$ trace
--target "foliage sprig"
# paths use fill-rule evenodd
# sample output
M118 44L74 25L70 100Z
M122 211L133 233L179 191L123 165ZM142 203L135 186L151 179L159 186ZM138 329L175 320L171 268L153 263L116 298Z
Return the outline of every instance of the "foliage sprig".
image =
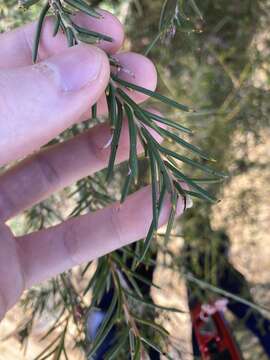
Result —
M145 109L140 105L135 103L129 95L129 91L137 91L178 110L186 112L194 112L194 110L182 104L159 93L121 79L118 74L122 68L120 63L110 56L112 68L111 79L106 91L106 96L108 107L108 116L112 129L111 152L108 168L107 179L112 179L117 150L122 128L123 116L126 115L129 127L130 143L129 169L123 189L121 199L122 203L129 192L131 184L137 182L138 174L137 141L137 137L144 148L146 156L149 158L152 183L153 221L146 239L141 259L143 259L150 242L158 227L159 208L161 208L164 199L161 189L170 194L171 200L171 215L168 229L170 230L179 196L183 197L186 202L186 196L192 196L209 201L216 202L215 198L193 180L179 170L178 160L214 177L210 181L226 177L226 175L215 170L206 165L204 161L214 161L204 151L184 140L176 130L186 133L192 133L191 130L172 120L163 117ZM61 31L66 34L68 45L72 46L81 42L95 44L101 41L113 41L109 36L78 26L72 19L72 14L80 11L91 17L98 18L103 16L83 0L48 0L42 9L38 23L33 51L33 61L37 61L39 42L45 17L50 10L56 16L54 35ZM151 129L163 138L171 140L188 150L204 162L201 162L180 154L178 150L171 150L159 144L150 131ZM167 19L166 14L168 3L163 7L160 22L160 29L165 29L177 20L181 13L178 7L178 0L175 4L176 8L172 20ZM185 182L190 186L191 190L187 190L180 183ZM96 117L96 104L91 111ZM24 6L30 6L30 2L26 0ZM160 124L165 124L167 128L161 127ZM191 2L193 7L195 3Z
M143 298L135 281L148 282L144 277L140 277L135 270L140 263L149 261L146 257L153 238L157 233L159 217L166 194L171 198L171 209L165 239L169 239L176 213L179 196L183 198L186 205L187 195L212 202L217 200L199 184L219 181L227 176L208 166L205 162L213 162L212 158L202 150L184 139L182 135L192 134L192 130L179 123L148 110L134 102L129 94L133 91L139 92L180 111L194 112L194 110L157 92L144 88L120 78L118 70L126 71L117 60L109 56L112 69L110 81L105 92L108 108L108 118L112 129L111 148L106 180L112 180L124 115L128 122L130 145L128 171L121 195L121 203L125 200L132 185L137 183L139 176L137 146L139 141L142 145L149 162L152 190L152 205L153 219L145 241L138 242L131 269L127 267L125 261L130 255L127 249L123 250L123 254L114 253L98 260L97 267L82 294L86 295L91 289L92 293L91 305L86 309L88 313L98 306L103 295L112 287L115 292L110 306L94 341L82 343L90 359L116 323L124 319L128 328L128 336L124 330L115 345L107 355L108 359L118 358L124 344L129 341L132 359L140 359L146 348L152 348L163 354L162 350L153 341L146 338L139 330L141 326L150 327L161 334L163 338L168 338L168 332L163 327L149 319L136 315L136 305L157 311L165 311L179 312L179 309L158 306L148 299ZM45 18L50 12L55 18L55 24L52 36L56 36L60 31L66 35L68 47L81 43L97 44L101 41L113 41L109 36L81 27L75 23L72 15L80 11L91 17L99 19L102 15L84 0L48 0L45 4L39 16L33 50L33 61L37 62L40 39ZM187 19L181 6L182 1L165 1L161 14L158 37L151 43L146 52L148 53L160 38L174 35L176 26L186 25ZM72 285L68 290L63 276L53 282L54 292L59 293L64 303L76 322L78 312L86 316L86 310L82 304L78 305L78 295ZM44 350L37 359L46 359L53 353L56 360L62 354L66 357L64 344L67 331L68 321L62 322L59 317L55 323L52 331L59 327L63 327L62 335L57 337L50 347ZM181 163L187 164L192 168L212 176L209 178L191 178L179 169ZM70 216L77 216L89 206L90 200L83 194L82 199ZM153 132L177 145L177 150L172 150L156 141ZM21 0L19 5L28 8L41 0ZM194 1L189 0L195 12L202 17ZM97 118L97 105L92 106L92 117ZM190 157L180 153L181 148L191 153ZM106 205L110 199L102 196L102 205ZM86 274L92 264L90 262L81 276ZM190 188L183 186L184 181ZM82 190L85 185L82 179ZM199 159L194 161L193 156ZM97 191L94 186L91 190ZM66 291L62 291L63 286Z

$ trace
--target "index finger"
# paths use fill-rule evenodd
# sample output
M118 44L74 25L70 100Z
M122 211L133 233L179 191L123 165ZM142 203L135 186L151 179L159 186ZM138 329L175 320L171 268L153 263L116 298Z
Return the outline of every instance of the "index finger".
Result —
M32 65L32 52L37 22L33 22L12 31L0 34L1 55L0 60L0 68L11 68ZM104 51L111 54L116 53L122 45L124 38L124 34L123 27L118 19L110 13L104 10L99 10L99 12L103 17L99 19L93 18L82 13L79 13L73 17L75 23L85 28L110 36L113 40L112 42L102 41L97 45ZM57 35L53 38L54 17L50 16L46 18L43 26L39 49L39 60L43 60L61 52L62 51L67 48L66 36L60 30Z

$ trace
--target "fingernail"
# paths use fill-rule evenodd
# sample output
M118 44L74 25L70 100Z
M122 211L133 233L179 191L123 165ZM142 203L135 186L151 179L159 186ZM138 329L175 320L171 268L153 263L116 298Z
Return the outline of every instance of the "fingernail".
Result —
M191 197L189 196L187 196L186 199L186 209L192 208L193 204L193 201Z
M100 73L102 66L103 61L104 61L102 52L98 49L90 46L86 47L76 46L55 57L44 62L54 71L58 84L61 89L67 92L77 91L81 89L97 79Z

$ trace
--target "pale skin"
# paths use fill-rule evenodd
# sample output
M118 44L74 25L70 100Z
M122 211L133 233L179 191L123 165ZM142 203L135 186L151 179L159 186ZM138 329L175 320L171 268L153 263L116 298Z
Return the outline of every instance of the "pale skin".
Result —
M114 54L129 72L123 72L118 75L143 87L155 90L157 77L154 65L146 58L138 54L129 52L120 53L124 37L123 27L116 18L107 12L102 11L104 18L100 20L90 19L81 14L76 16L77 23L108 35L115 40L111 43L101 42L98 47L81 45L68 49L63 33L52 38L52 19L47 19L42 36L38 64L32 65L31 48L34 36L35 24L29 24L21 28L0 35L0 166L10 164L10 162L21 160L0 175L0 320L4 317L6 312L17 302L25 289L52 277L74 266L99 257L123 246L145 237L152 218L151 191L149 187L144 188L129 196L123 205L116 203L102 210L72 219L52 228L16 238L6 224L9 219L61 189L84 177L105 168L108 162L110 150L107 145L112 133L107 125L96 126L89 131L66 142L40 150L40 148L72 124L88 119L90 106L98 101L98 113L103 114L107 112L105 99L103 94L109 79L110 68L106 53ZM118 163L127 159L129 151L128 129L125 123L122 133L117 158ZM160 225L164 224L168 218L170 205L168 197L163 207L160 218ZM138 103L145 101L147 96L135 92L128 94ZM183 211L184 205L182 200L177 207L180 215ZM143 149L138 147L138 153Z

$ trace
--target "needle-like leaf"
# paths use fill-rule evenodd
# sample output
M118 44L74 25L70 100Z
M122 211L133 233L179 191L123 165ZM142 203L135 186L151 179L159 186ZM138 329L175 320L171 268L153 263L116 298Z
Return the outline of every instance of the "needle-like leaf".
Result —
M124 104L125 111L127 116L129 129L130 144L129 163L131 173L134 180L137 181L138 173L138 168L137 147L137 131L136 126L134 120L134 115L132 109L126 104Z
M174 223L176 215L177 205L178 199L178 195L176 191L172 194L171 205L171 209L167 226L166 230L165 239L165 244L167 244L170 238L171 233Z
M146 255L151 244L151 241L155 232L154 222L153 219L150 227L146 238L144 242L144 247L138 263L141 263L144 259ZM163 184L160 195L158 203L158 218L160 214L160 213L163 203L165 196L166 191L166 187L165 184Z
M141 360L141 342L140 338L136 337L135 340L135 347L134 351L133 360Z
M94 104L92 107L92 118L95 119L97 118L97 104Z
M104 34L87 29L79 26L75 24L74 23L74 27L79 33L87 35L97 39L102 40L109 42L113 42L113 39L110 37Z
M199 163L193 160L181 155L177 153L158 144L159 146L159 150L164 154L172 157L183 162L188 164L189 165L199 169L204 172L207 173L211 174L211 175L223 178L226 178L227 176L225 173L219 172L214 169L207 166Z
M117 107L116 90L112 83L109 83L106 96L109 114L109 117L111 125L114 129L116 127L117 119Z
M34 63L36 62L37 58L39 45L42 31L44 21L48 12L50 8L49 2L47 1L45 5L42 9L39 17L36 29L34 44L32 52L32 59Z
M57 14L56 16L53 32L53 36L54 38L57 34L59 30L61 22L61 19L59 14Z
M180 131L190 134L194 133L190 129L179 124L178 123L171 120L163 117L159 115L153 113L144 109L143 112L147 115L152 119L156 121L164 124L169 126L170 127L177 129Z
M200 195L206 200L211 201L209 202L216 203L217 201L217 199L211 195L204 189L198 185L189 178L182 173L179 169L177 169L172 165L168 162L166 162L166 166L171 170L178 179L184 181L193 188L197 190Z
M133 315L134 320L139 323L150 327L158 331L163 335L165 336L169 336L170 335L168 331L162 326L155 323L155 322L140 318L137 317Z
M202 13L196 3L195 0L189 0L190 4L195 12L200 18L202 20L203 20L203 16Z
M182 310L174 307L170 307L162 306L147 300L144 298L140 298L136 295L135 294L128 291L129 290L124 289L124 293L126 294L138 302L145 305L146 306L151 308L158 309L165 311L172 312L181 313L185 313Z
M19 7L22 7L23 9L27 9L31 7L33 5L39 2L41 0L19 0L18 3Z
M121 202L122 204L125 200L129 192L129 190L132 180L133 177L131 171L130 172L126 177L123 188L121 196Z
M170 106L174 107L180 110L188 112L194 112L187 106L179 103L169 98L158 93L142 87L126 81L122 79L121 79L116 76L112 74L111 76L114 81L126 87L137 91L145 94L153 98L161 101L165 103Z
M152 199L153 219L153 225L155 230L157 230L158 226L158 210L157 197L158 187L157 170L157 166L156 161L152 152L153 151L149 151L150 168L151 174L152 194Z
M123 110L122 105L121 103L117 101L117 115L115 120L116 122L115 127L113 130L113 134L111 146L111 151L108 168L107 173L107 180L110 180L112 177L115 161L117 151L120 137L122 128L123 118Z
M96 10L91 7L85 2L81 0L64 0L67 4L78 10L83 12L90 16L100 19L101 17L101 16Z

